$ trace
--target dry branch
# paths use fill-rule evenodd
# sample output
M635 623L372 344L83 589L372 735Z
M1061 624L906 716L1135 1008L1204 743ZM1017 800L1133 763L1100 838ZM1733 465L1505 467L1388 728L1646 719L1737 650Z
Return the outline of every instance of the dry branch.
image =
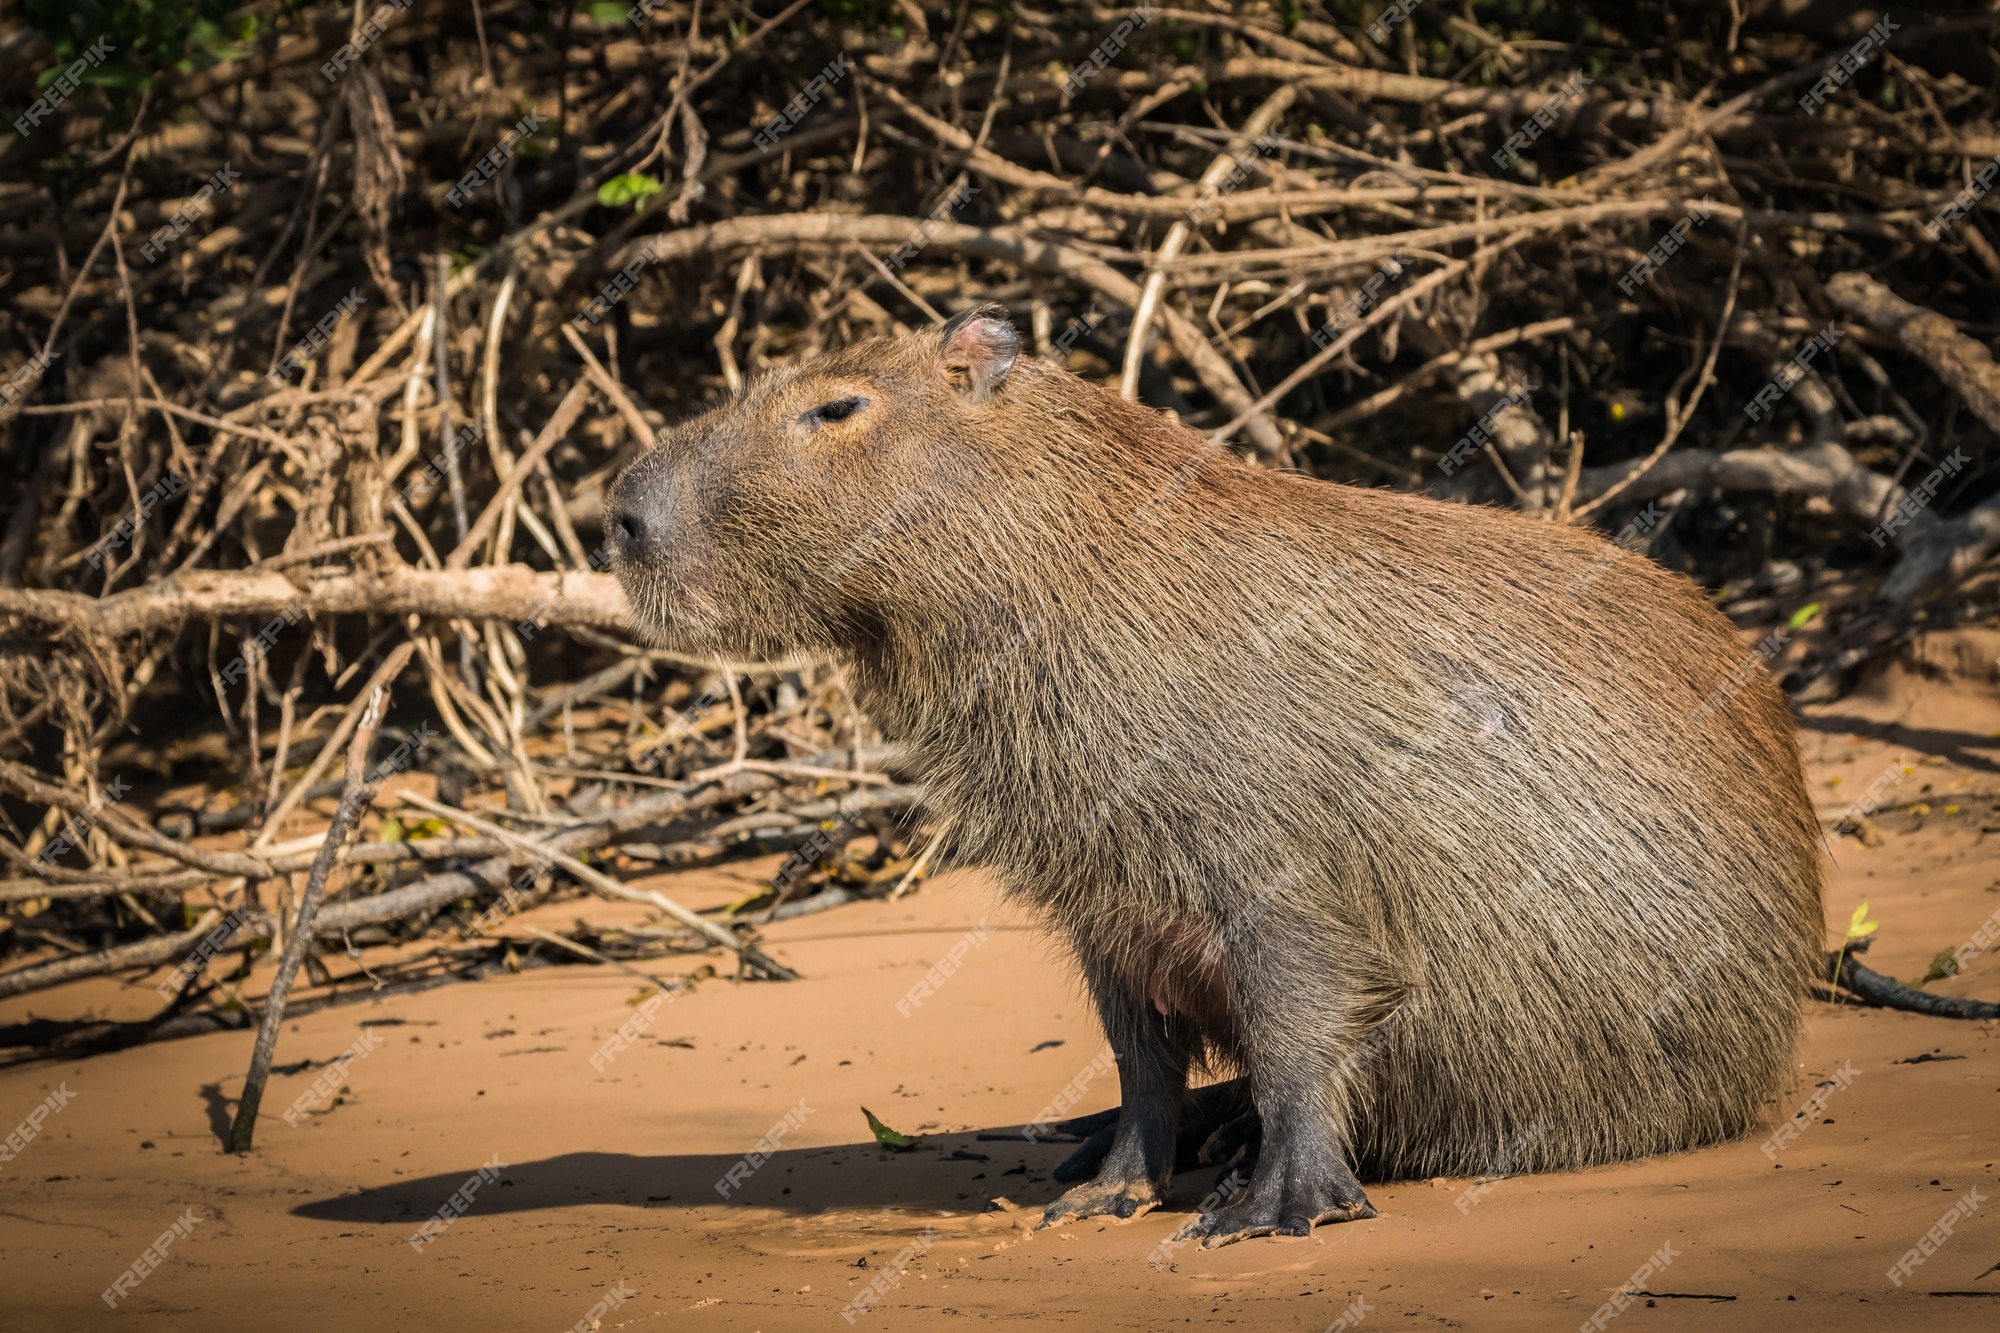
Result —
M622 629L629 624L629 608L614 576L583 571L537 572L522 564L443 571L404 568L381 574L348 573L312 580L300 587L278 573L191 570L150 585L100 599L69 593L12 588L0 589L0 615L21 617L53 634L85 640L110 640L176 629L190 620L267 619L295 606L313 617L366 614L476 620L487 617Z
M374 799L375 787L364 779L371 745L388 697L390 681L386 680L367 689L367 702L347 752L347 790L342 796L300 896L296 920L287 930L277 970L269 985L256 1041L228 1141L228 1150L241 1154L252 1149L256 1122L282 1022L290 987L314 939L314 922L330 876L349 833Z
M1827 295L1843 309L1896 338L1909 353L1927 364L1995 432L2000 434L2000 371L1986 346L1962 334L1950 319L1900 298L1886 286L1860 271L1837 274L1827 283ZM1982 503L1946 523L1913 525L1902 560L1881 587L1881 599L1896 604L1909 603L1937 584L1956 582L1980 566L2000 545L2000 491Z
M1258 459L1424 488L1438 442L1464 434L1500 379L1562 383L1558 430L1537 401L1453 497L1596 519L1667 494L1697 512L1721 493L1824 497L1849 546L1918 492L1930 503L1896 533L1881 607L1835 609L1823 506L1740 506L1846 626L1821 655L1844 666L1907 631L1917 598L1974 572L2000 544L2000 502L1923 484L1943 446L1974 455L1968 479L1990 476L2000 388L1984 338L2000 257L1961 189L1993 153L2000 103L1986 81L1926 67L1929 36L1992 33L1991 13L1896 32L1893 106L1849 85L1808 118L1787 102L1847 47L1772 27L1738 31L1717 7L1626 10L1586 47L1563 15L1520 17L1532 41L1435 14L1385 49L1311 16L1154 7L1115 62L1065 86L1065 76L1129 10L1087 5L901 32L790 0L738 37L710 6L666 0L630 31L493 0L399 15L346 83L327 88L312 65L350 37L355 15L316 4L278 18L247 57L156 78L129 127L94 90L73 96L54 126L1 143L0 243L18 299L0 308L0 375L44 349L62 357L0 394L0 451L19 461L0 548L0 786L27 843L84 810L114 744L152 760L166 710L217 717L244 796L218 828L252 830L242 849L171 838L126 807L95 815L86 869L56 868L7 846L0 900L43 915L41 939L118 940L117 946L0 974L0 994L167 961L194 941L164 924L202 887L248 911L230 947L283 935L253 883L313 866L368 865L317 918L321 940L373 923L414 929L556 854L621 843L669 865L798 837L811 805L765 806L780 787L828 779L870 784L821 814L908 808L911 790L827 768L831 747L867 745L852 700L818 662L723 669L631 645L624 597L581 540L619 463L718 387L894 327L879 282L928 316L1000 300L1043 349L1102 379L1171 348L1191 375L1148 375L1144 392L1207 429L1238 422ZM526 833L342 846L297 839L316 775L414 652L447 741L425 758L444 791L503 782ZM271 148L157 264L132 257L246 135ZM1825 321L1829 304L1866 323L1751 428L1738 409ZM1364 270L1399 252L1423 262L1317 358L1305 339ZM282 388L262 378L282 346L357 284L368 303ZM447 193L526 105L555 123L461 202ZM1619 279L1699 199L1708 218L1640 289ZM1683 523L1656 552L1707 578L1728 554ZM0 83L46 68L49 44L0 32ZM972 173L985 185L952 221L912 216ZM636 209L600 204L598 186L628 172L659 188ZM184 480L152 524L124 522L169 470ZM860 72L787 103L836 50ZM834 888L772 909L773 919L868 896ZM1595 85L1554 105L1573 69L1610 51ZM1128 324L1065 319L1090 299L1135 313ZM1956 198L1967 216L1939 243L1922 227ZM1530 149L1510 163L1492 151L1533 117ZM1926 615L1976 614L1977 584ZM612 312L577 313L613 281Z
M385 863L403 859L480 858L463 868L435 873L408 885L371 896L330 903L318 912L314 931L321 940L337 942L356 928L417 919L462 899L481 897L518 877L517 865L556 853L573 853L624 841L648 827L699 815L782 786L775 776L748 772L694 789L651 793L632 800L606 819L579 823L534 840L515 835L426 840L408 844L365 844L346 848L339 863ZM219 914L211 912L192 930L0 973L0 999L84 978L152 966L186 955L212 928ZM915 788L889 788L844 798L840 807L850 811L902 810L922 797ZM269 913L251 913L216 947L216 951L244 948L274 936L274 923ZM319 856L317 851L272 860L275 872L302 869ZM800 806L796 819L815 820L827 816L817 803ZM621 887L620 897L638 893L647 905L661 906L656 897ZM696 929L712 938L712 922Z
M70 811L75 816L95 821L124 845L151 851L213 874L263 878L271 875L271 866L259 857L235 852L210 852L184 845L131 818L114 803L92 799L86 795L46 781L24 766L0 759L0 785L23 799Z
M96 953L79 955L17 969L0 975L0 998L32 992L75 980L135 968L149 968L184 955L194 948L222 917L219 911L210 909L187 931L143 939Z
M1827 497L1841 513L1871 522L1896 492L1889 479L1860 466L1842 445L1826 444L1790 452L1773 449L1748 449L1723 452L1689 449L1665 454L1623 492L1627 502L1654 499L1679 490L1704 488ZM1643 459L1583 470L1577 489L1578 501L1594 500L1642 470Z
M1863 272L1843 272L1828 280L1827 295L1841 308L1894 337L1912 354L1929 366L1995 431L2000 433L2000 370L1986 346L1960 333L1951 319L1902 299L1883 284Z
M607 897L652 905L721 946L736 952L745 962L777 980L798 980L798 974L767 956L753 944L706 920L657 891L631 889L544 840L530 839L511 832L494 823L413 793L404 793L405 801L473 828L504 843L514 849L562 868Z

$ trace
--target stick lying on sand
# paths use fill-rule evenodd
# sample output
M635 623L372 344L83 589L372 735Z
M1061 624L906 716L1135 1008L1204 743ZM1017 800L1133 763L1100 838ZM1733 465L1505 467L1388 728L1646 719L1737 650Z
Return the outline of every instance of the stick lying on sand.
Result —
M1854 956L1855 949L1851 946L1846 950L1828 953L1826 984L1837 991L1844 990L1872 1005L1950 1018L1969 1019L1987 1019L2000 1017L2000 1003L1932 995L1908 986L1865 966Z
M724 947L736 952L744 962L776 980L799 980L799 974L765 954L755 946L657 892L631 888L546 843L528 838L459 809L406 791L400 795L408 803L454 821L492 837L513 848L560 866L584 883L610 897L653 905Z

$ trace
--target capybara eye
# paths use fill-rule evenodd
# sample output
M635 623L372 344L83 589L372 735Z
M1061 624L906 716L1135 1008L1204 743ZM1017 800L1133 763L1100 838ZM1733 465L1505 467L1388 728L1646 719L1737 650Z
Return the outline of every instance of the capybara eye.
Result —
M829 402L802 414L801 422L815 427L826 422L841 422L869 405L869 399L861 396L849 396Z

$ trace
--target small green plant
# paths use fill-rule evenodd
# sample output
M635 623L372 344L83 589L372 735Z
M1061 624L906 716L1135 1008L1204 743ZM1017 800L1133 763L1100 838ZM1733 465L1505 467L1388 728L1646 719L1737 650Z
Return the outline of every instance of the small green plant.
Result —
M656 178L640 173L627 173L607 180L597 188L597 201L603 206L617 208L629 203L637 210L643 207L647 198L661 191L662 185Z

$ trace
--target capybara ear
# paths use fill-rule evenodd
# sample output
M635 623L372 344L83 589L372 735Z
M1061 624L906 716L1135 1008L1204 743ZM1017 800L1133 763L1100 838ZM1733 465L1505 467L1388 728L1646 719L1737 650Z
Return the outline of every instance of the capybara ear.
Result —
M942 326L941 363L953 384L972 401L982 401L997 390L1017 360L1021 345L1019 336L1009 321L1004 307L990 303L956 314Z

